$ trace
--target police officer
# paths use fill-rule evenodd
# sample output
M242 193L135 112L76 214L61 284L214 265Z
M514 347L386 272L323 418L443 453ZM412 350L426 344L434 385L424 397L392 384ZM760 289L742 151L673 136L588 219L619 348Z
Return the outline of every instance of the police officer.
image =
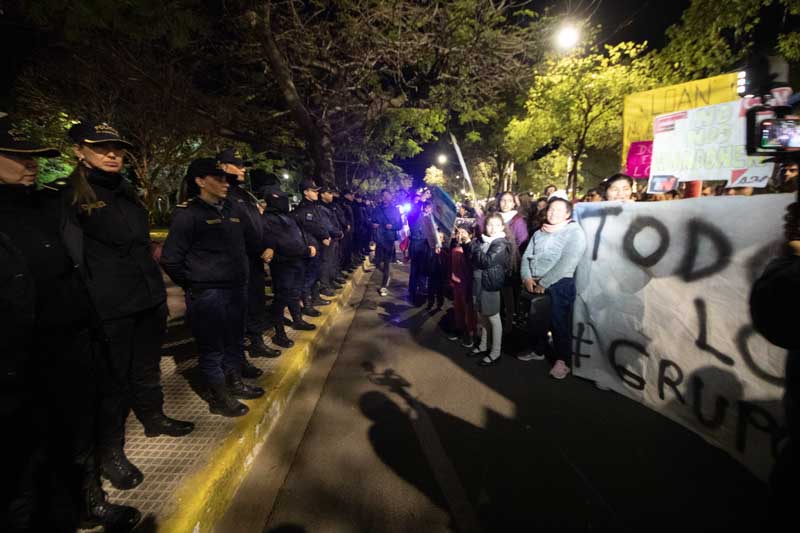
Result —
M264 272L264 262L261 257L264 250L259 247L248 249L249 269L246 332L246 343L251 357L256 356L277 357L280 351L267 347L263 340L263 333L267 326L266 298L265 293L266 284ZM235 177L228 192L228 199L234 203L244 216L242 223L248 225L248 231L255 233L256 242L263 242L261 215L258 206L258 199L245 188L245 169L248 164L232 149L228 149L217 155L217 161L222 169L230 175ZM251 378L259 377L263 372L245 359L243 369L243 376Z
M287 306L292 317L292 328L300 330L314 330L315 326L304 321L301 315L320 316L320 312L313 308L307 299L301 311L301 302L305 273L305 259L316 257L317 249L308 243L304 234L295 220L289 214L289 198L278 186L271 186L263 189L266 206L263 216L265 235L269 236L264 245L274 252L270 267L275 298L272 310L276 333L273 342L284 347L291 347L293 342L285 333L283 318Z
M326 224L327 216L323 214L318 202L320 188L310 179L303 179L300 183L298 189L304 198L291 213L293 217L305 234L308 244L315 247L317 254L306 259L305 277L302 296L305 303L309 298L315 306L326 305L327 300L321 299L319 295L333 296L335 294L329 289L319 289L320 275L321 255L331 244L332 240Z
M253 240L253 234L246 231L245 214L227 198L230 187L229 177L213 158L200 158L191 162L186 173L187 190L193 197L185 203L177 205L161 257L161 265L173 281L185 290L189 323L199 351L199 367L205 378L210 394L210 412L229 417L243 416L250 409L235 398L253 399L264 395L264 389L242 382L242 367L244 359L244 336L247 301L248 265L246 240ZM249 247L257 247L261 244L251 242Z
M342 269L348 272L355 270L357 263L355 246L356 220L355 192L351 189L345 189L342 194L339 203L344 213L348 226L343 247L343 254Z
M339 249L344 233L333 203L333 187L329 184L323 184L320 191L318 203L323 222L332 239L330 245L322 250L320 283L322 295L333 296L333 291L342 288L342 280L337 279L339 261L338 256Z
M5 439L5 452L0 463L4 477L0 491L0 531L74 531L78 526L130 530L141 518L136 508L107 503L95 461L100 368L91 345L94 326L92 303L85 282L82 233L64 195L66 183L61 181L35 189L38 166L35 157L58 157L59 151L42 147L21 138L6 119L0 118L0 325L0 411L3 427L13 431L13 438Z
M163 410L164 397L160 382L160 357L167 316L166 292L160 269L151 254L148 215L132 184L122 176L125 154L132 146L110 124L82 122L68 130L79 163L68 179L72 188L72 200L83 232L89 291L100 319L107 344L107 364L106 389L101 412L99 453L101 473L118 489L130 489L142 483L143 475L124 453L125 422L131 408L142 423L148 436L166 435L181 436L191 432L195 424L166 417Z
M338 188L332 187L332 202L328 205L336 217L343 234L337 245L337 254L338 258L337 263L334 269L334 279L340 284L344 284L349 273L345 273L344 260L345 253L348 245L348 236L352 226L352 216L348 217L345 209L341 201L341 195Z
M383 296L388 295L388 287L390 276L390 266L395 254L395 242L397 238L397 231L402 230L402 222L399 211L393 202L392 192L388 189L383 189L381 193L382 199L381 204L374 208L371 215L372 225L375 231L376 253L376 264L383 274L379 293Z

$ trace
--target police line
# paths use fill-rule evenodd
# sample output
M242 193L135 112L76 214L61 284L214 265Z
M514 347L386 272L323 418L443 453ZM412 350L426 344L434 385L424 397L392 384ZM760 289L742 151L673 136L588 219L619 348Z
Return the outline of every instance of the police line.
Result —
M576 273L577 296L574 315L574 375L596 381L601 388L608 388L640 402L699 434L708 442L728 452L761 479L767 477L784 434L782 399L786 351L770 344L752 328L748 305L750 288L767 263L781 251L783 216L792 194L745 197L714 197L652 203L584 203L576 205L576 218L587 235L587 251Z

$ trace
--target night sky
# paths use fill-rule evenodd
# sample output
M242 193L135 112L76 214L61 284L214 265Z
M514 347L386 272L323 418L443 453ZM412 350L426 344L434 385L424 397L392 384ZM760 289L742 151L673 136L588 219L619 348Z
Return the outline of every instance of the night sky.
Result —
M650 48L661 48L665 43L665 32L668 27L679 22L683 11L690 5L690 0L593 0L574 0L568 1L543 2L535 8L550 7L552 14L568 13L578 20L585 19L591 15L590 23L602 25L600 44L614 44L624 41L648 41ZM454 158L450 144L442 140L425 146L423 152L414 158L394 161L417 181L421 181L426 169L435 163L438 153L444 151Z

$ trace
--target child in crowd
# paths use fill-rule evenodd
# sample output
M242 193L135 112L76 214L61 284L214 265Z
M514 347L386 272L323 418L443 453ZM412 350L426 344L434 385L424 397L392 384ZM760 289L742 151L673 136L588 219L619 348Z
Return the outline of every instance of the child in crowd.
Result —
M462 347L473 348L477 324L475 311L472 299L472 268L468 258L465 254L462 244L458 239L459 230L470 232L471 228L466 225L461 225L453 233L454 244L449 253L450 267L449 281L453 294L453 314L455 328L449 339L456 341L460 335Z

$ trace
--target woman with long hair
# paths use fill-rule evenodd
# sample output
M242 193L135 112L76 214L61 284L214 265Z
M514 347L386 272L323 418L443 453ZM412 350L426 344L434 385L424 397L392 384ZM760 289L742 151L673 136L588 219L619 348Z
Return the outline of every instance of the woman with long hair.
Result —
M122 174L126 151L132 146L110 125L81 122L68 131L78 163L68 180L73 188L72 202L84 235L84 246L89 291L102 324L106 352L105 357L104 392L101 410L98 456L101 473L118 489L130 489L142 483L143 475L127 458L124 451L126 419L131 408L142 423L148 436L161 435L182 436L192 431L195 424L166 417L163 410L163 393L160 382L161 343L166 329L167 312L165 287L160 269L151 254L148 215L133 186Z

